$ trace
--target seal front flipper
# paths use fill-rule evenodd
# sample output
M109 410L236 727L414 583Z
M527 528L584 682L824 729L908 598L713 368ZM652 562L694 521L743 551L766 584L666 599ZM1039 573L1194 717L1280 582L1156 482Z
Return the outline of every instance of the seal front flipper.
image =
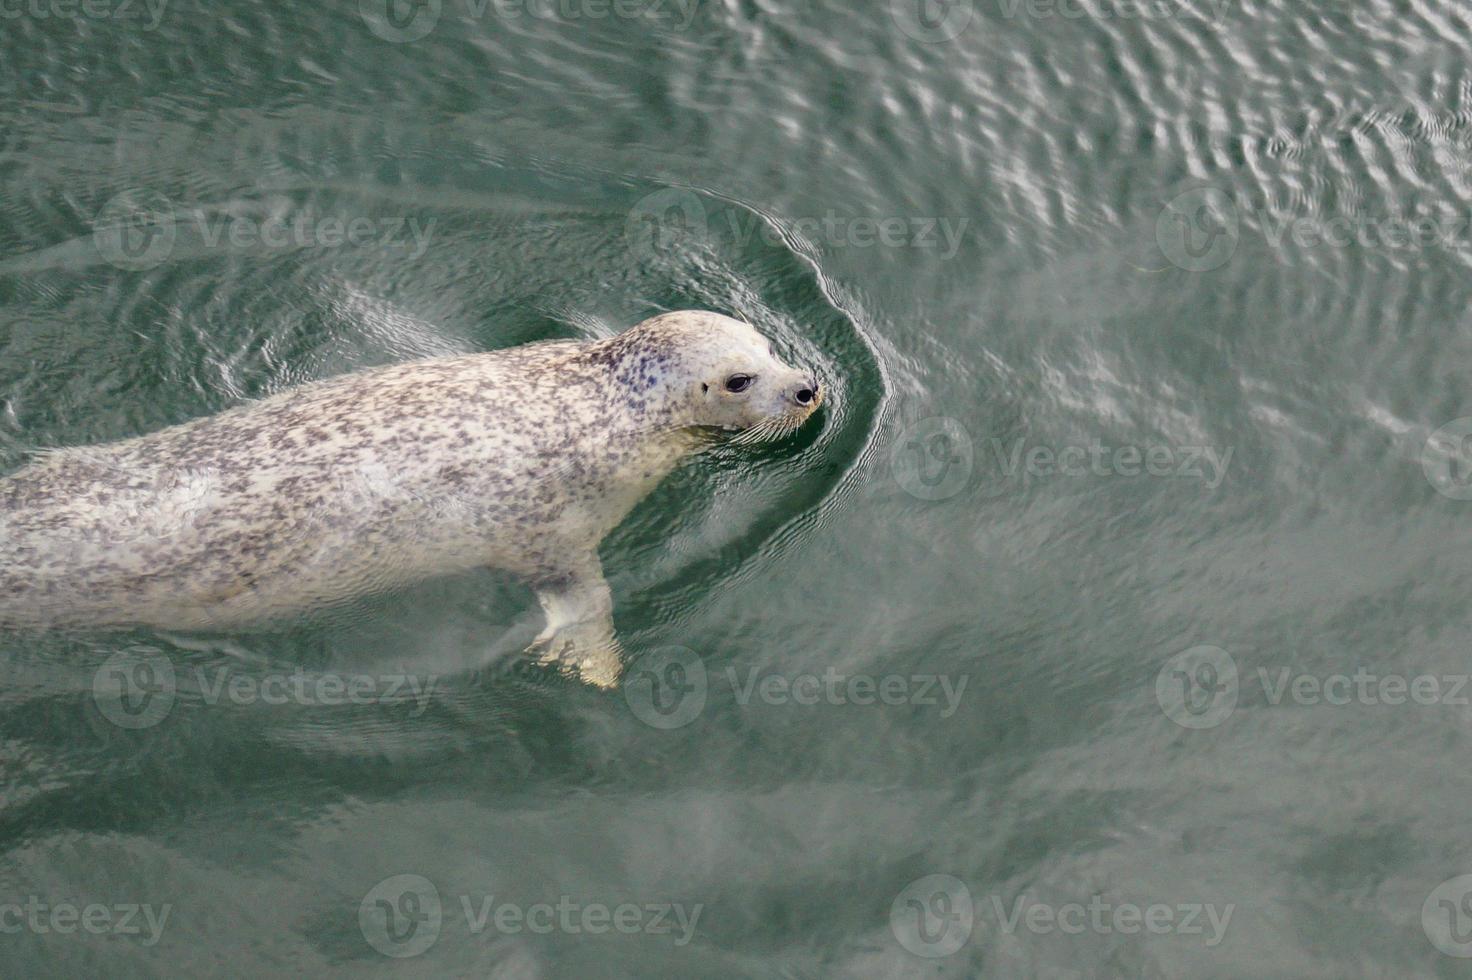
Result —
M596 558L591 559L558 576L541 580L533 586L546 618L546 625L527 650L545 663L555 663L576 669L584 680L600 687L612 687L617 683L622 669L621 651L614 632L611 594Z

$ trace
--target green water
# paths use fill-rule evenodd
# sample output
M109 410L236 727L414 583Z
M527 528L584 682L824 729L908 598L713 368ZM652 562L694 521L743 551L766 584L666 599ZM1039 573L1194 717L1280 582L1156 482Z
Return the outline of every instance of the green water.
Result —
M347 615L206 641L146 634L0 637L0 976L985 977L1444 977L1472 975L1472 708L1468 707L1472 408L1472 77L1467 9L1443 0L749 2L745 0L426 0L418 4L17 0L0 11L0 472L36 448L121 439L369 364L614 332L666 308L712 308L747 318L819 375L831 397L816 422L792 441L700 458L666 482L602 547L630 667L624 690L602 693L528 668L517 655L541 624L531 592L489 571L363 602Z

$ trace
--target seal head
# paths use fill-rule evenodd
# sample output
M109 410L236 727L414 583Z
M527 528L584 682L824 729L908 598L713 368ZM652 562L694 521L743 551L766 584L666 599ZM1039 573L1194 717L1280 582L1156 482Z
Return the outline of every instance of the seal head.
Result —
M671 425L739 433L738 442L754 442L782 438L803 424L822 402L823 391L813 374L787 365L777 355L773 344L748 323L711 312L684 311L653 317L625 333L594 346L615 368L615 377L636 395L648 393Z

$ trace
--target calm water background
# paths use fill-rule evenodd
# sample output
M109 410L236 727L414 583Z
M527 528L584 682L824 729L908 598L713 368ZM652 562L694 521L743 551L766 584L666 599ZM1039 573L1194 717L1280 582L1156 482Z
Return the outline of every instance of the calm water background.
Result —
M616 331L662 309L706 306L747 317L820 374L833 396L815 425L788 444L700 458L665 484L602 548L633 669L624 693L599 694L516 664L538 618L530 592L489 572L363 603L352 615L211 643L148 635L0 638L0 906L3 976L358 975L541 977L1450 977L1472 973L1472 789L1467 527L1472 336L1472 85L1467 8L1434 0L1181 0L1172 4L705 0L349 3L24 0L0 13L0 468L17 467L28 449L124 438L363 365ZM623 906L627 928L583 929L585 910ZM87 929L54 909L106 906ZM539 903L575 909L530 927ZM332 682L368 684L354 704Z

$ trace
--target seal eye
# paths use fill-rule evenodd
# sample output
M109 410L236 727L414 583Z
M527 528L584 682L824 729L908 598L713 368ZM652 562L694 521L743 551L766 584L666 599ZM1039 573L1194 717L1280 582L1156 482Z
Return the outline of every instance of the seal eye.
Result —
M736 374L729 377L725 383L726 390L734 393L738 393L747 389L753 380L752 376L741 374Z

